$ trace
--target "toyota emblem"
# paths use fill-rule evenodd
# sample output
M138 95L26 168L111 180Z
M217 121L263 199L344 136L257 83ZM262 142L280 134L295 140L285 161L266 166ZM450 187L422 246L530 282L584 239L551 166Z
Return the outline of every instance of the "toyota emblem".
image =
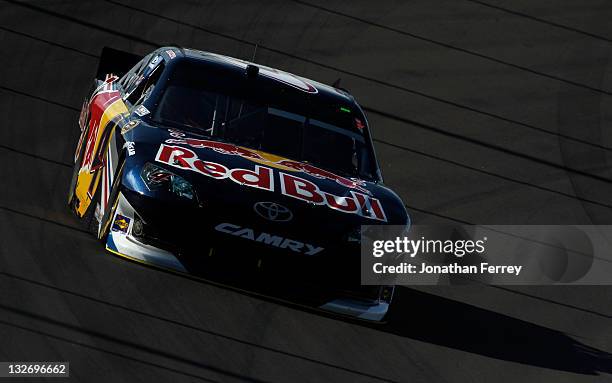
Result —
M286 207L282 205L272 202L258 202L254 204L254 211L261 217L270 221L281 222L286 222L291 220L293 216L292 212Z

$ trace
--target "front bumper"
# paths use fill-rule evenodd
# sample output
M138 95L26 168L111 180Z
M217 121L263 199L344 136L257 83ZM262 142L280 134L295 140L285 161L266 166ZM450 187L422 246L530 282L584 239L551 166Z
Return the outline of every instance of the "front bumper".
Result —
M228 268L235 269L236 257L223 257L223 262L206 261L194 263L193 258L183 253L180 248L155 239L146 238L141 235L135 235L135 231L140 233L139 222L143 220L124 193L119 192L117 207L106 242L106 249L112 253L138 262L192 275L242 289L257 292L262 291L267 296L274 297L281 293L283 299L339 314L370 321L382 321L388 310L392 299L394 287L390 286L369 286L351 290L333 287L301 285L291 278L272 280L270 274L259 272L257 277L248 272L231 276L225 275ZM199 258L211 258L215 251L214 247L202 246ZM246 254L248 258L246 262L253 261L257 269L261 268L262 257L257 260ZM119 220L121 225L115 224ZM274 270L278 272L278 265Z

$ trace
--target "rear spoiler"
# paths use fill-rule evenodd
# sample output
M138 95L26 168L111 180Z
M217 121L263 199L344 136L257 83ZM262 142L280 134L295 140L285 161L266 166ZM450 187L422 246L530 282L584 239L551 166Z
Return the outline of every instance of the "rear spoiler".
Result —
M106 74L112 73L120 77L126 73L141 60L145 56L138 55L128 52L104 46L102 50L96 75L96 78L100 80L104 80Z

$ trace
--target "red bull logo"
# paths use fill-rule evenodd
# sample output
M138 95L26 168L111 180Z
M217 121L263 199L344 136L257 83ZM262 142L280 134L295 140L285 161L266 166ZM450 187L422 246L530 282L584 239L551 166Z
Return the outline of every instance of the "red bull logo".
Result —
M126 233L128 229L130 221L130 218L124 216L120 214L117 214L113 223L112 229L110 230L119 232Z
M272 192L275 192L275 182L272 168L256 165L254 170L239 168L230 169L224 165L210 161L204 161L198 158L195 152L185 147L161 144L156 157L156 161L175 167L196 172L204 176L219 180L228 179L243 186L256 188ZM386 215L379 200L367 194L351 190L348 196L338 196L321 190L318 185L310 181L285 172L279 171L280 183L280 192L284 195L314 205L324 205L331 209L345 213L358 215L367 218L387 222ZM220 144L224 146L229 144L206 141L208 143Z
M186 137L181 133L175 131L170 134L178 138L167 139L165 143L188 145L194 148L203 149L210 149L222 154L229 155L235 155L276 168L291 171L302 172L321 179L328 179L348 188L355 189L366 194L371 194L368 190L364 188L365 184L363 180L343 177L329 171L298 161L282 158L235 145L228 143Z

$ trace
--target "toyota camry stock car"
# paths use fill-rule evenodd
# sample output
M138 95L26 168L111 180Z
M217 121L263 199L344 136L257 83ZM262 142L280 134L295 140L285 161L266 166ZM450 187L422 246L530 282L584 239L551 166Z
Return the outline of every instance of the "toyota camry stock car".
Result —
M266 281L282 291L299 285L313 306L363 319L379 321L386 315L393 293L393 286L360 286L360 225L387 224L408 225L409 218L401 199L383 185L366 118L353 97L346 91L271 68L217 54L182 48L162 47L142 58L104 47L93 89L83 105L79 120L81 132L74 159L75 163L67 203L88 229L104 243L107 250L122 257L199 276L233 275L234 280Z

